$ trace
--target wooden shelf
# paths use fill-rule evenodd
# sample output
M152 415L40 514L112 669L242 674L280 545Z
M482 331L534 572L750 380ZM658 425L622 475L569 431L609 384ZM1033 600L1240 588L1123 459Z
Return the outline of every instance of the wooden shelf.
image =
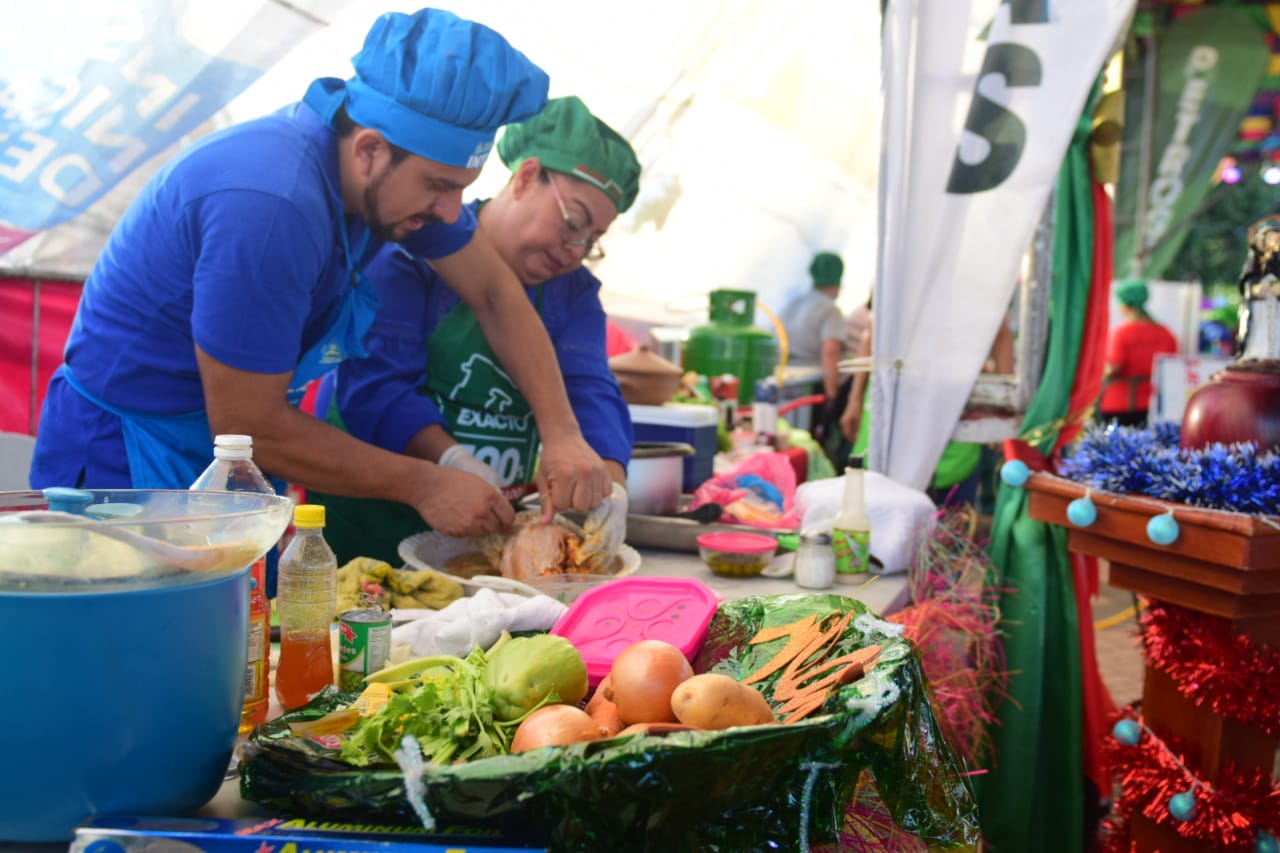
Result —
M1068 528L1068 550L1109 560L1109 583L1158 601L1225 618L1233 631L1273 649L1280 649L1280 556L1280 517L1264 518L1097 491L1047 473L1034 473L1027 481L1030 517ZM1258 769L1275 779L1280 770L1280 740L1248 725L1221 716L1185 697L1166 673L1148 667L1144 683L1143 712L1146 724L1161 737L1176 737L1189 747L1188 760L1211 783L1224 768ZM1207 848L1179 835L1170 825L1149 819L1139 812L1130 818L1131 837L1139 853L1199 853ZM1145 529L1150 518L1172 510L1181 535L1167 547L1150 542ZM1098 510L1096 522L1087 527L1076 527L1067 517L1067 505L1088 493Z
M1090 490L1080 484L1049 474L1036 472L1025 485L1030 494L1029 514L1032 518L1068 528L1068 549L1109 560L1112 564L1111 584L1179 605L1229 618L1248 618L1280 613L1280 518L1265 518ZM1156 545L1147 537L1146 526L1150 518L1171 510L1180 529L1178 540L1167 546ZM1067 518L1067 505L1088 493L1098 510L1097 520L1088 527L1076 527Z

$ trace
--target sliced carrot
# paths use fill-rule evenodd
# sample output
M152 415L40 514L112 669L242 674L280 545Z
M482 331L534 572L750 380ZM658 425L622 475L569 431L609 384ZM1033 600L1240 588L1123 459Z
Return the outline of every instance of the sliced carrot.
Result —
M751 640L750 645L762 642L761 636L768 633L767 639L775 639L790 634L790 639L777 654L742 682L748 684L763 680L784 667L798 656L810 654L815 647L814 643L824 636L818 617L812 615L794 623L776 628L763 630Z

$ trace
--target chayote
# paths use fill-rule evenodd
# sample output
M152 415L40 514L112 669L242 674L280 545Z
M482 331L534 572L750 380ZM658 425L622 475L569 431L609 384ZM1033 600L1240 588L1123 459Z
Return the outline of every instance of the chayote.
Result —
M563 637L549 634L512 638L499 645L488 660L482 675L483 682L491 689L495 717L503 722L518 719L543 702L553 690L559 702L577 705L585 696L588 689L587 671L582 657L573 645Z

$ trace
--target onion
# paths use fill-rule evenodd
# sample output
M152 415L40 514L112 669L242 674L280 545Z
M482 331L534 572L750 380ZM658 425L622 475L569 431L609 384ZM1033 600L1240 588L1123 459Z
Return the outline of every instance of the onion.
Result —
M601 728L604 732L604 737L611 737L617 735L624 727L616 706L608 697L610 693L610 678L606 675L586 705L584 709Z
M516 753L546 746L556 746L598 739L604 735L603 730L586 712L572 705L555 704L542 707L532 713L518 726L512 741L511 752Z
M609 675L610 684L606 697L615 703L622 722L628 724L654 722L677 722L671 704L671 697L676 687L684 680L693 676L692 667L679 649L668 643L656 640L642 640L632 644L622 651L613 662Z

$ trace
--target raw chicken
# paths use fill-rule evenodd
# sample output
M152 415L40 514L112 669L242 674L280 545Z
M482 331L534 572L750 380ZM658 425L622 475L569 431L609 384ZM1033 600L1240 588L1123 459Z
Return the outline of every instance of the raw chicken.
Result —
M490 563L502 576L522 581L548 574L587 573L605 572L615 555L609 554L597 559L584 559L577 553L584 537L581 528L558 515L548 524L542 523L540 508L518 513L510 529L504 533L485 536L481 541L482 551Z

